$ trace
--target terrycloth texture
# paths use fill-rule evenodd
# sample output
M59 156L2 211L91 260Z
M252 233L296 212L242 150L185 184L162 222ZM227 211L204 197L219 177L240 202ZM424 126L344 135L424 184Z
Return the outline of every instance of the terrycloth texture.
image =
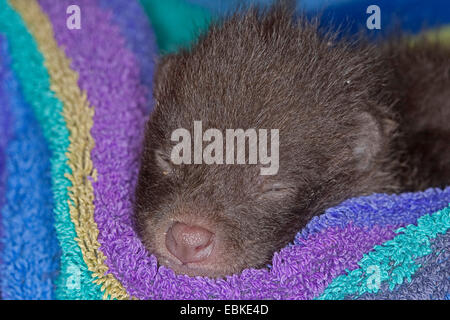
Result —
M2 106L0 114L0 266L2 263L1 254L3 251L3 243L1 240L4 236L2 211L5 201L5 192L7 175L5 165L6 167L6 149L12 133L10 124L13 120L11 116L9 102L7 99L6 93L3 88L4 77L6 73L6 71L3 54L0 54L0 106ZM5 39L0 35L0 49L3 50ZM1 284L0 287L0 300L2 296L1 289ZM2 277L0 274L0 284Z
M147 252L132 227L132 201L146 116L152 104L150 90L154 65L148 60L155 56L152 30L138 2L78 0L11 0L10 5L0 0L0 32L5 34L11 59L9 64L19 83L25 106L35 115L50 151L52 196L47 198L53 209L57 238L61 248L60 267L54 297L69 299L137 298L142 299L347 299L387 297L415 297L420 293L428 299L444 299L449 293L448 282L439 280L449 278L448 257L450 218L450 186L444 190L435 189L398 195L376 195L351 199L315 218L297 235L293 243L275 254L271 266L260 270L248 269L240 274L217 280L200 277L193 278L175 274L168 268L158 267L156 258ZM66 16L61 14L69 4L78 4L82 10L82 30L66 29ZM20 179L6 192L22 192L31 182L27 179ZM25 159L26 153L14 152L19 161ZM34 270L23 267L21 271L25 276ZM16 262L10 259L0 269ZM34 192L41 196L41 188L35 188Z
M8 143L11 137L12 130L10 124L13 120L12 119L11 112L9 104L9 100L3 84L5 80L6 72L6 68L5 59L3 56L7 53L6 49L6 45L4 37L0 33L0 49L2 53L0 56L0 105L2 106L0 114L0 214L4 201L4 197L6 178L6 172L5 168L6 162L6 158L5 154ZM0 226L0 238L2 234L2 229ZM1 220L1 213L0 218Z
M203 6L218 14L225 14L231 11L240 6L244 6L255 5L265 6L273 4L276 0L187 0L189 2ZM348 2L352 0L301 0L297 1L298 5L306 9L312 9L323 8L331 4L335 4L339 3Z
M188 0L188 2L202 6L208 9L212 12L217 15L221 15L226 14L240 7L244 7L254 5L266 6L274 3L274 0ZM314 1L320 1L316 0Z
M404 31L415 33L425 28L431 28L446 24L450 24L450 2L446 0L429 0L425 2L422 0L379 0L375 1L371 0L297 0L297 10L304 9L308 15L315 16L319 11L321 15L321 21L325 27L330 24L338 25L342 24L351 33L355 33L362 29L367 29L366 24L367 19L370 15L365 12L370 5L376 5L380 7L381 15L381 30L373 30L369 31L370 35L376 36L380 34L386 35L400 27ZM276 2L274 0L187 0L192 3L203 6L208 9L216 16L223 16L235 8L242 3L246 5L253 4L267 5Z
M58 245L54 228L53 207L50 174L50 155L40 127L35 119L29 106L23 99L16 79L10 68L11 60L7 51L7 44L4 38L0 36L0 102L2 109L0 113L3 121L0 125L0 132L4 132L10 139L5 150L5 178L6 192L4 205L0 206L2 234L0 240L1 245L0 260L2 265L0 269L0 285L3 299L54 299L54 282L59 268Z
M392 240L387 242L382 246L375 246L374 250L365 255L358 264L361 268L346 273L334 279L319 298L324 299L339 299L348 295L354 295L355 298L364 293L378 292L381 283L386 281L390 291L402 284L406 281L411 282L411 277L420 267L432 270L421 270L432 272L421 281L416 281L420 288L414 288L413 295L420 291L428 294L428 299L444 299L449 292L450 283L444 280L449 278L449 269L443 269L438 266L432 267L432 259L420 261L420 258L431 255L446 255L450 244L446 241L450 224L450 205L444 209L430 215L426 215L418 219L417 225L409 225L397 231L402 232ZM436 274L445 281L436 283L438 289L434 292L430 292L428 283L436 280ZM443 241L439 241L432 246L430 244L439 234L444 234ZM410 293L400 288L403 293Z
M15 62L12 66L17 66L19 78L26 84L30 84L25 93L27 99L32 105L52 151L52 181L54 192L56 229L60 240L62 251L59 287L67 288L78 293L80 297L95 298L102 297L99 288L92 288L92 282L81 276L87 272L80 250L86 249L86 236L80 240L82 234L77 234L74 225L70 223L70 218L75 215L80 216L92 207L92 200L89 201L89 192L92 192L87 178L82 176L85 171L89 171L89 164L83 161L83 152L87 152L93 143L84 137L90 124L89 120L92 116L93 110L88 110L84 99L75 85L77 75L68 68L68 61L57 47L52 37L51 27L35 1L11 1L11 5L20 12L24 21L14 12L10 6L4 3L1 11L6 14L6 33L9 37L13 56L20 56L18 50L28 49L19 57L25 57L29 55L25 61ZM37 75L32 75L31 79L42 82L41 87L34 83L25 83L30 80L30 71L35 71ZM102 259L97 256L87 256L86 259ZM79 283L85 280L89 291ZM24 26L23 22L34 37L31 38ZM69 137L69 130L77 127ZM55 294L64 298L60 291ZM42 62L33 66L33 62ZM92 233L91 237L95 239L96 235ZM88 245L88 251L94 248ZM80 161L84 166L80 167ZM37 49L42 50L42 54Z
M131 214L132 210L131 198L138 166L138 156L142 138L147 100L146 88L139 84L138 60L124 47L124 40L120 35L118 29L108 23L108 15L91 1L77 1L85 13L82 30L76 34L64 28L65 18L60 15L61 10L74 1L59 1L57 5L52 1L43 1L39 2L47 12L54 26L55 35L59 43L64 45L68 56L73 59L73 66L80 74L80 87L87 91L89 101L96 105L92 135L95 140L95 147L92 153L93 164L97 171L97 179L94 183L95 195L95 220L99 226L98 240L102 244L101 251L107 255L110 274L126 283L128 277L134 278L136 272L130 274L129 269L135 267L127 264L134 261L129 256L140 252L133 249L139 241L132 228ZM123 298L107 290L114 298ZM146 255L141 244L141 255ZM117 234L123 234L125 238L117 237ZM89 41L81 41L89 36ZM129 289L130 294L133 295L133 290ZM147 70L151 74L153 70Z
M150 22L141 7L137 1L109 0L101 0L100 3L102 7L112 12L112 19L114 23L120 27L121 34L125 37L126 45L135 55L139 65L140 79L147 93L146 109L146 112L152 111L153 105L152 86L154 65L158 58L156 47L156 40L151 28Z
M358 299L371 300L375 299L392 300L400 300L404 299L413 300L424 300L436 298L442 298L449 299L450 274L450 252L449 248L450 240L450 234L448 231L446 234L438 236L430 241L430 245L431 249L434 254L429 254L419 258L415 262L422 267L416 273L411 276L411 282L407 282L400 285L395 291L391 291L387 282L383 283L380 287L381 292L373 293L365 293ZM347 299L351 298L353 296L348 296Z
M375 36L379 33L384 36L392 32L396 32L400 28L405 32L416 33L424 29L434 28L442 25L450 23L450 2L446 0L429 0L425 2L421 0L379 0L375 2L370 0L350 0L352 1L337 2L325 7L323 14L323 23L326 24L332 21L336 23L342 23L350 32L355 33L362 29L367 30L366 23L369 14L365 13L369 6L375 4L380 7L381 15L381 30L372 30L368 33ZM316 10L311 11L312 15Z
M197 37L199 33L207 28L211 19L211 15L209 11L201 6L189 3L184 0L139 0L150 19L154 28L160 52L164 54L177 51L181 47L188 47Z

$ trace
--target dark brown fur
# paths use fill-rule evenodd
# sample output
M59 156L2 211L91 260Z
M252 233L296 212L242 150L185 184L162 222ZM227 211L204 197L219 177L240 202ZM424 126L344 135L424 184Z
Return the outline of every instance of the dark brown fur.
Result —
M193 48L163 58L156 75L154 93L157 104L148 124L136 194L136 219L138 229L146 246L165 264L177 271L195 275L221 276L238 272L247 267L261 267L270 262L274 253L293 240L295 234L314 216L348 198L379 192L399 192L447 185L450 181L449 123L450 119L450 51L440 46L427 43L415 45L400 44L377 47L362 42L337 41L332 33L319 35L316 24L301 18L294 23L288 10L278 6L265 14L252 9L248 13L235 15L220 25L213 26ZM257 165L173 165L167 160L173 144L170 140L171 133L178 128L192 129L194 120L203 120L203 130L210 128L259 128L280 130L280 169L276 176L261 176ZM201 268L191 270L179 269L171 262L163 242L163 237L171 221L205 224L218 235L220 256L215 262Z

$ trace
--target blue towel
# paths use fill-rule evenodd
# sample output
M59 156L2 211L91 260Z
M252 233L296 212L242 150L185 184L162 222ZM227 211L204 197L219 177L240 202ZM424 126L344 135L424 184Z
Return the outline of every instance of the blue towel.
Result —
M0 41L0 100L2 107L10 111L7 121L11 128L11 138L6 147L4 162L6 190L4 194L5 201L0 208L0 217L3 234L0 240L1 245L0 258L2 265L0 269L0 286L3 299L54 299L53 291L55 278L59 268L58 245L54 228L52 193L50 175L49 151L39 126L30 108L23 99L18 83L11 69L6 40L2 37Z
M326 26L332 23L335 25L343 24L350 33L355 33L362 29L366 29L366 22L370 14L366 13L368 7L375 4L380 8L381 14L381 30L370 30L373 35L381 34L385 35L399 27L404 31L416 33L424 28L431 28L450 23L450 1L446 0L379 0L375 1L371 0L297 0L297 6L298 10L303 9L311 16L316 15L319 11L322 15L322 23ZM209 9L217 16L221 16L237 7L240 3L246 5L254 4L267 5L276 2L273 0L187 0L187 1L204 6Z

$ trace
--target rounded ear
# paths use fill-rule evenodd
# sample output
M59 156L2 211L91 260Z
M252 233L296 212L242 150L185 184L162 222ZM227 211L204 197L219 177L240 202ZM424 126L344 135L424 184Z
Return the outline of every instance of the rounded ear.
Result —
M374 116L367 112L365 112L358 115L355 120L356 128L355 139L352 144L352 153L357 163L357 169L364 170L369 168L373 160L382 148L383 140L384 135L380 124L376 120Z

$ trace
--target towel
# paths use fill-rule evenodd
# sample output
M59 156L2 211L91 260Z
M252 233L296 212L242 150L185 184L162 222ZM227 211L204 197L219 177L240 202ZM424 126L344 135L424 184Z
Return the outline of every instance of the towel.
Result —
M0 282L2 299L444 299L449 298L449 269L450 187L396 195L378 194L350 199L312 219L290 244L275 254L270 265L260 269L246 269L241 273L218 279L177 275L169 268L158 265L156 257L146 250L133 227L132 206L145 123L153 107L152 87L154 64L158 55L154 29L141 2L116 0L0 0L0 95L2 110L0 117ZM76 4L81 10L81 29L67 29L66 7Z

